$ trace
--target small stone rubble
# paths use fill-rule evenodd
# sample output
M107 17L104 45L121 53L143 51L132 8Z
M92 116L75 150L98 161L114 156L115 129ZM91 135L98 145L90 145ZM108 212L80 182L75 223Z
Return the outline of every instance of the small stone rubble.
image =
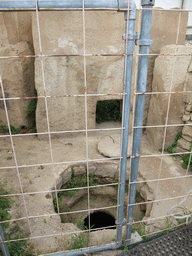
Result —
M185 124L189 124L187 125L185 125L182 130L182 138L179 140L178 141L177 152L182 151L189 151L191 147L192 139L192 105L190 101L189 103L185 103L185 107L184 114L182 118Z

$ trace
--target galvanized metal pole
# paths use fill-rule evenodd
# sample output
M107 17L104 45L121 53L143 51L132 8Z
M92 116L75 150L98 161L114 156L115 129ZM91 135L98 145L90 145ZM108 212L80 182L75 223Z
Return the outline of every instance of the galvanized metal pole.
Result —
M122 155L120 173L119 200L119 206L117 224L117 243L111 243L104 246L93 247L91 248L86 248L74 251L58 253L52 254L57 256L64 255L79 255L87 253L110 249L114 249L121 246L122 242L122 226L126 223L123 219L124 202L127 161L128 136L129 132L130 107L131 93L132 76L133 54L134 40L138 37L134 33L136 14L136 6L133 0L86 0L85 3L85 10L93 9L96 10L103 10L107 9L112 10L120 10L125 11L125 20L129 19L128 26L128 32L127 39L125 35L125 40L127 40L126 47L127 47L126 52L128 55L126 60L125 81L125 93L124 114L123 127L124 127L122 139ZM83 8L83 4L82 0L65 0L51 1L37 0L38 6L38 10L79 10ZM0 1L0 11L36 11L36 2L28 0L29 1L22 1L16 0L14 1ZM129 1L130 10L127 14L128 1ZM127 32L127 26L126 29Z
M75 10L82 9L83 7L83 1L81 0L59 0L55 1L45 0L37 0L39 10L54 10L54 11L63 9L70 10ZM110 9L123 10L121 9L127 10L128 0L86 0L84 5L85 9ZM35 11L36 9L36 4L35 0L28 0L26 1L16 0L14 1L0 1L0 11Z
M76 250L64 252L53 253L49 254L42 254L45 256L72 256L87 255L91 253L100 252L100 251L116 249L116 243L109 243L111 244L107 244L103 246L97 246L89 248L84 248Z
M0 224L0 247L3 254L3 256L10 256L9 251L7 245L4 241L5 241L4 233L2 228Z
M123 219L124 206L125 184L126 180L127 160L128 137L129 131L130 108L131 97L132 75L133 57L134 41L137 37L137 34L134 34L136 15L136 7L135 3L131 3L130 1L130 6L132 10L133 11L127 12L125 14L125 19L126 23L125 34L124 38L126 41L125 48L126 46L125 51L128 55L125 60L126 61L125 65L126 69L124 70L125 82L125 88L124 107L124 111L123 126L124 128L122 136L122 145L121 154L122 160L121 158L120 175L119 195L118 202L119 205L118 210L118 214L117 225L118 223L117 232L117 241L119 244L121 240L122 242L122 226L125 225L125 221ZM127 22L127 19L129 19L129 22Z
M132 155L133 157L131 163L131 171L130 184L129 199L128 214L127 223L126 244L128 245L130 244L132 227L133 221L134 206L135 202L136 189L137 183L132 183L137 181L139 161L140 151L142 132L142 128L135 128L133 136L133 144ZM141 32L140 39L138 42L140 49L139 54L149 54L149 48L152 43L150 39L151 31L152 13L152 9L156 0L142 0L142 8L149 8L149 10L142 10ZM148 56L139 56L138 74L137 87L137 92L142 93L146 92L147 75L148 69ZM137 96L135 112L135 116L134 125L135 127L143 125L143 119L145 100L145 94Z

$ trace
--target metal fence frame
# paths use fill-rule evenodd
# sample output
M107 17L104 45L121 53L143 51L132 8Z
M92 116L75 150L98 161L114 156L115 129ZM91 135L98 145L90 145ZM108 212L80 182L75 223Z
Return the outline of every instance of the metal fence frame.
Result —
M136 183L130 185L129 203L132 205L128 207L128 215L127 222L123 217L125 187L127 163L127 153L129 128L130 110L131 94L132 76L133 56L134 42L138 43L140 50L140 54L145 54L139 57L138 78L137 91L140 93L145 93L146 89L148 58L149 48L152 43L150 39L152 12L155 0L142 0L142 6L144 9L142 12L141 35L135 34L136 6L133 0L86 0L85 2L81 0L67 0L51 1L37 0L35 1L0 1L0 11L36 11L38 7L38 11L53 10L110 10L114 10L123 11L125 15L125 34L123 38L125 42L124 80L125 89L123 115L123 127L121 155L120 178L118 200L119 206L118 206L117 233L117 240L115 243L111 243L104 246L93 247L67 252L57 253L51 254L56 256L71 255L79 255L92 252L96 252L111 249L119 248L122 244L122 227L128 223L127 227L126 244L130 244L132 224L136 190ZM142 128L134 129L133 150L132 154L133 156L131 170L131 182L137 181L139 158L142 132ZM145 95L139 94L137 100L136 105L135 126L142 126L145 99ZM9 255L7 249L2 253L5 255ZM3 236L1 240L5 241Z

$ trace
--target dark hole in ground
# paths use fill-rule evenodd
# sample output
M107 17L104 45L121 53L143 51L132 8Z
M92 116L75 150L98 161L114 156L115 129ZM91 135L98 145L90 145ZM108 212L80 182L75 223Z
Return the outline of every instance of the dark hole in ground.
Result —
M115 226L115 218L111 215L105 212L101 211L96 211L90 214L90 226L92 229L103 228L111 226ZM84 226L88 228L89 226L89 216L87 216L84 220ZM115 229L117 227L111 227L111 229Z
M102 101L98 101L97 103L96 110L96 122L99 123L109 121L121 121L122 114L121 113L122 104L122 100L106 100Z

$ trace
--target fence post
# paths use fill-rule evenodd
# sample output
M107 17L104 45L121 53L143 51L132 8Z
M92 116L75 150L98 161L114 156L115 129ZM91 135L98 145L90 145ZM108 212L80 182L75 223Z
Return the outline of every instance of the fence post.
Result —
M120 178L119 193L118 200L119 208L118 206L117 231L117 240L118 246L121 246L122 240L122 226L125 225L125 221L123 219L124 204L125 186L126 179L127 161L128 138L129 130L130 108L131 97L132 75L133 57L134 41L138 35L134 34L136 15L136 7L135 3L130 1L130 11L125 12L125 19L126 23L125 34L124 39L126 40L125 47L125 52L127 55L125 58L124 68L125 94L124 98L123 119L123 125L124 129L122 135L121 161L120 172Z
M152 9L155 3L155 0L142 0L142 7L145 8L142 12L141 31L140 38L138 42L139 46L140 46L139 53L144 55L139 56L138 72L137 89L137 93L143 93L138 95L137 96L135 111L134 127L143 126L143 119L145 100L146 85L147 81L148 63L148 57L150 45L152 45L152 41L150 39L151 31L152 13ZM126 242L127 246L130 245L131 239L131 234L133 222L133 217L135 200L137 181L139 161L140 151L142 132L142 128L135 128L133 135L133 144L131 164L131 170L129 198L128 214L127 223Z
M4 241L5 241L4 233L2 228L0 224L0 247L3 254L3 256L10 256L9 251L7 245Z

